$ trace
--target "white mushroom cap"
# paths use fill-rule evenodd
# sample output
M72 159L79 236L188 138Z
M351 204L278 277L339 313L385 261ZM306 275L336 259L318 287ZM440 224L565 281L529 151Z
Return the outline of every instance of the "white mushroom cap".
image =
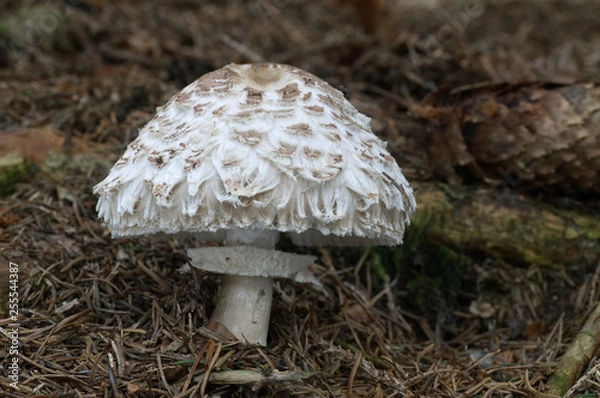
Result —
M413 193L397 164L386 148L386 144L371 132L369 118L361 114L336 90L319 78L295 67L279 64L231 64L203 76L171 98L167 104L157 109L157 114L141 131L112 169L108 177L94 188L100 197L96 210L115 236L157 233L208 232L222 238L226 229L236 228L289 232L296 244L313 245L392 245L401 243L404 229L416 207Z

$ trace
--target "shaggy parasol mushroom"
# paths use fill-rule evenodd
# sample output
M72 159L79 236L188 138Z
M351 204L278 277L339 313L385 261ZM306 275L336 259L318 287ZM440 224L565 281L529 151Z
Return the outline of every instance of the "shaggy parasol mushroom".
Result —
M412 191L384 142L371 132L369 118L361 114L336 90L322 80L300 69L288 65L268 64L232 64L205 75L176 94L140 132L104 180L94 188L100 196L97 209L114 236L156 233L197 232L213 240L225 240L225 246L188 249L193 267L224 275L216 308L211 318L211 326L220 325L244 342L265 345L271 308L272 278L290 278L300 282L319 283L308 269L315 257L275 251L275 244L280 232L288 233L297 245L393 245L401 243L405 227L416 206Z

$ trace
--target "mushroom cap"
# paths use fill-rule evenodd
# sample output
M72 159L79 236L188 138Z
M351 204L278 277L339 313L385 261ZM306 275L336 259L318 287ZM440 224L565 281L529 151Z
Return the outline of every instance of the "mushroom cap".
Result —
M108 176L93 189L99 196L97 211L115 237L155 233L206 232L218 240L231 227L287 232L298 245L392 245L401 243L405 227L416 206L412 190L384 142L372 133L369 118L359 113L340 92L316 76L289 65L268 63L264 64L231 64L203 76L172 97L143 128L111 170Z

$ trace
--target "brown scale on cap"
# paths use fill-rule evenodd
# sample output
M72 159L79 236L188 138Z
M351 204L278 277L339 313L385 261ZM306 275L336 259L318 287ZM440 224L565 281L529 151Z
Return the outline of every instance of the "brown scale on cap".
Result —
M265 134L266 133L255 130L248 130L244 131L237 131L235 132L240 140L240 141L249 145L258 145Z
M298 88L298 84L296 83L292 83L287 85L282 89L277 91L280 95L281 96L281 100L285 102L289 102L297 100L298 96L300 95L300 91Z
M287 127L286 130L289 134L297 136L301 136L305 137L313 135L313 132L309 124L303 123L299 123Z
M246 104L254 106L255 105L259 105L262 101L263 92L252 88L247 88L246 91L247 91Z

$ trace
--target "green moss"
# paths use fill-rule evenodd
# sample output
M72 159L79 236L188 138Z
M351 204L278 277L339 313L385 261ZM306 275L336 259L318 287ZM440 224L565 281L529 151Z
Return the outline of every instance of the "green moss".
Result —
M579 237L579 233L577 229L570 227L566 227L564 235L566 237L564 238L569 240L578 238Z
M13 191L16 183L24 180L35 172L37 168L33 163L29 162L21 155L15 152L11 152L0 158L0 194L4 195Z
M597 220L591 217L585 217L578 215L574 215L572 218L574 223L578 226L584 230L585 235L587 239L594 240L600 240L600 228L597 222Z

